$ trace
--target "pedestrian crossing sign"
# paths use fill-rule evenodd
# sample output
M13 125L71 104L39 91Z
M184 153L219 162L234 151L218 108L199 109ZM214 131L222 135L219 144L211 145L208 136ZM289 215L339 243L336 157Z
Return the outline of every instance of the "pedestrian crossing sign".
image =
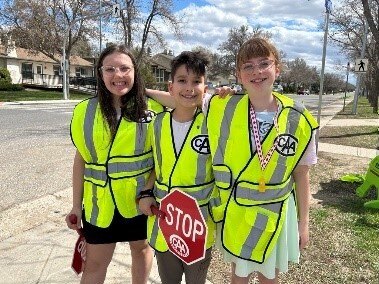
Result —
M114 4L112 7L112 13L113 17L120 17L121 13L121 11L120 4Z
M367 71L368 65L368 59L364 58L360 58L355 60L355 64L354 71L358 73L365 73Z

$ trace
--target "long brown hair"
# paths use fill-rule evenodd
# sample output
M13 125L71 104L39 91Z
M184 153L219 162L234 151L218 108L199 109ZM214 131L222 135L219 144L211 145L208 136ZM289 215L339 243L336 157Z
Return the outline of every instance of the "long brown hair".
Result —
M120 98L121 106L121 116L130 121L138 122L146 116L145 111L147 108L145 97L145 86L134 57L125 45L121 45L111 44L104 49L100 55L96 65L96 71L97 85L99 102L102 113L108 124L110 129L112 138L114 137L117 129L117 113L113 103L112 95L106 87L101 74L101 69L105 57L113 53L123 53L130 57L132 61L134 69L134 82L133 86L129 92L125 94Z

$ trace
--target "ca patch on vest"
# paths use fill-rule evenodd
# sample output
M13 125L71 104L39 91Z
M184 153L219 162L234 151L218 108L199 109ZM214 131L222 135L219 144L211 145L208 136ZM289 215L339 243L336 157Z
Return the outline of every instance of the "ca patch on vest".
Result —
M298 139L292 135L290 134L282 134L277 137L278 141L276 148L277 152L284 156L291 156L295 155L296 150L298 143Z
M191 144L192 148L198 153L203 154L210 154L210 149L209 144L208 135L197 135L192 139Z

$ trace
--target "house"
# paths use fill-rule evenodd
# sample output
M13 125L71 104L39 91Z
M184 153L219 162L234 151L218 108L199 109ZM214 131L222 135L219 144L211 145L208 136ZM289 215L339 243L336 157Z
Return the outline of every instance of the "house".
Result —
M171 69L171 62L174 57L172 50L168 51L166 50L163 52L155 55L150 58L149 63L150 63L152 72L155 77L156 82L159 88L163 90L167 90L167 86L169 81L170 81Z
M53 60L40 52L30 50L18 47L16 47L14 41L9 41L4 46L0 41L0 67L4 67L7 68L11 75L12 83L17 84L40 86L51 88L62 87L62 75L61 62ZM80 77L94 77L93 64L90 62L78 56L70 56L70 81ZM56 56L60 59L62 56Z

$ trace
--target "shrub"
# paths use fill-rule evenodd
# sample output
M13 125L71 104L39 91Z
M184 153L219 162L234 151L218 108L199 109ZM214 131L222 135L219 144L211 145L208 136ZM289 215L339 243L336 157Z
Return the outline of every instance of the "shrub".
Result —
M24 90L24 87L22 85L18 84L13 84L9 82L7 82L0 80L0 91L20 91Z
M0 83L3 82L10 83L12 82L11 78L10 73L6 68L2 67L0 69Z

